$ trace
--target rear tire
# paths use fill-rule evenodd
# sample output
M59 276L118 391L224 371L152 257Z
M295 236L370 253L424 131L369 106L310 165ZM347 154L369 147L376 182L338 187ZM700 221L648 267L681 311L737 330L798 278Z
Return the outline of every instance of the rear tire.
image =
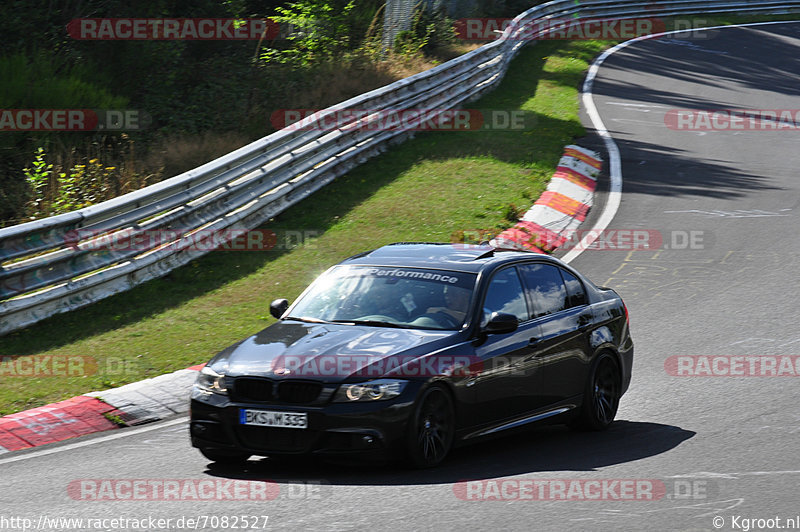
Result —
M233 451L227 451L215 449L199 449L202 455L209 460L222 464L240 464L246 462L251 455L246 453L241 453Z
M593 364L584 394L583 402L579 415L570 423L570 427L578 430L597 431L606 430L613 422L617 412L621 395L622 386L620 369L616 359L613 355L607 352L599 353Z
M439 386L431 386L422 393L409 424L406 447L409 465L415 468L427 468L434 467L443 461L451 449L455 432L455 413L452 398L446 390Z

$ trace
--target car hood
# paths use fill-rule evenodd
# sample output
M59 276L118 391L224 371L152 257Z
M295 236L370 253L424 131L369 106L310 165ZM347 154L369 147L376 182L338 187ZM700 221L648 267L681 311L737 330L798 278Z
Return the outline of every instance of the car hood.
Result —
M452 344L451 337L460 333L453 331L440 331L392 328L339 324L322 324L288 321L280 321L216 355L208 364L211 369L230 376L264 376L272 378L299 378L338 382L355 375L374 377L381 377L387 370Z

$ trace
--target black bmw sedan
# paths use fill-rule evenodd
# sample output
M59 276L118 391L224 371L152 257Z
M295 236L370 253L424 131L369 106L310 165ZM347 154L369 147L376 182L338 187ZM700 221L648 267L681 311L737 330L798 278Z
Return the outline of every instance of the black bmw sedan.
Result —
M191 441L208 460L239 463L254 455L277 457L294 454L378 453L404 457L414 467L432 467L441 462L453 446L535 422L561 422L580 429L603 430L613 423L620 399L630 384L633 350L626 307L618 294L611 289L599 287L556 258L539 254L451 244L402 243L390 245L346 259L317 278L291 306L284 298L272 302L270 310L279 322L215 355L202 370L191 394Z

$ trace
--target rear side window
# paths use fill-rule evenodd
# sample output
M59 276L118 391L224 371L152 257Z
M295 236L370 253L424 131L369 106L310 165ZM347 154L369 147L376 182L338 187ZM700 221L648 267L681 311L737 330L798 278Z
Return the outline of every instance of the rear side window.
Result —
M511 314L517 317L519 321L525 321L530 318L521 282L515 268L511 267L502 270L495 274L488 287L483 307L484 316L481 325L485 325L492 312L501 312Z
M573 307L587 304L587 297L583 285L579 279L571 273L563 269L560 269L566 287L567 295L567 303L568 307Z
M533 305L532 317L539 317L558 312L567 308L567 292L564 281L558 267L552 265L531 263L519 267L525 283L528 295Z

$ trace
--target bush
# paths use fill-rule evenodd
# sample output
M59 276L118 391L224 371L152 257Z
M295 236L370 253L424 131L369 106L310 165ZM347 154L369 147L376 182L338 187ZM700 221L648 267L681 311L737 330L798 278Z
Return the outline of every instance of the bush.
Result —
M73 108L96 109L123 109L129 101L125 98L116 96L104 88L90 81L92 74L87 67L62 64L58 58L41 53L31 56L19 53L0 57L0 109L56 109ZM27 213L26 205L30 197L26 173L19 170L29 162L25 159L33 146L59 145L63 148L91 137L94 133L7 132L0 134L0 222L19 222ZM43 162L43 155L37 151L36 159L26 171L39 178L36 186L42 186L42 177L48 170L47 166L35 166Z
M132 143L128 143L127 162L120 166L108 166L102 163L99 158L76 154L74 150L69 159L61 163L48 162L46 151L41 146L36 149L33 162L22 171L29 187L26 197L30 198L24 212L26 219L34 219L68 212L89 206L145 186L157 176L143 174L136 171L133 161ZM95 146L95 150L99 152L103 150ZM92 147L82 151L92 151Z
M424 4L415 10L412 21L411 30L403 31L398 33L393 44L394 51L402 55L429 54L446 45L453 43L455 39L454 21L448 18L444 9L437 9Z
M348 23L355 8L355 2L351 0L304 0L292 2L283 7L275 8L278 14L272 18L278 23L291 25L292 31L288 38L288 46L283 48L269 48L261 53L261 59L265 62L287 63L301 65L307 65L327 61L352 48L354 36Z

